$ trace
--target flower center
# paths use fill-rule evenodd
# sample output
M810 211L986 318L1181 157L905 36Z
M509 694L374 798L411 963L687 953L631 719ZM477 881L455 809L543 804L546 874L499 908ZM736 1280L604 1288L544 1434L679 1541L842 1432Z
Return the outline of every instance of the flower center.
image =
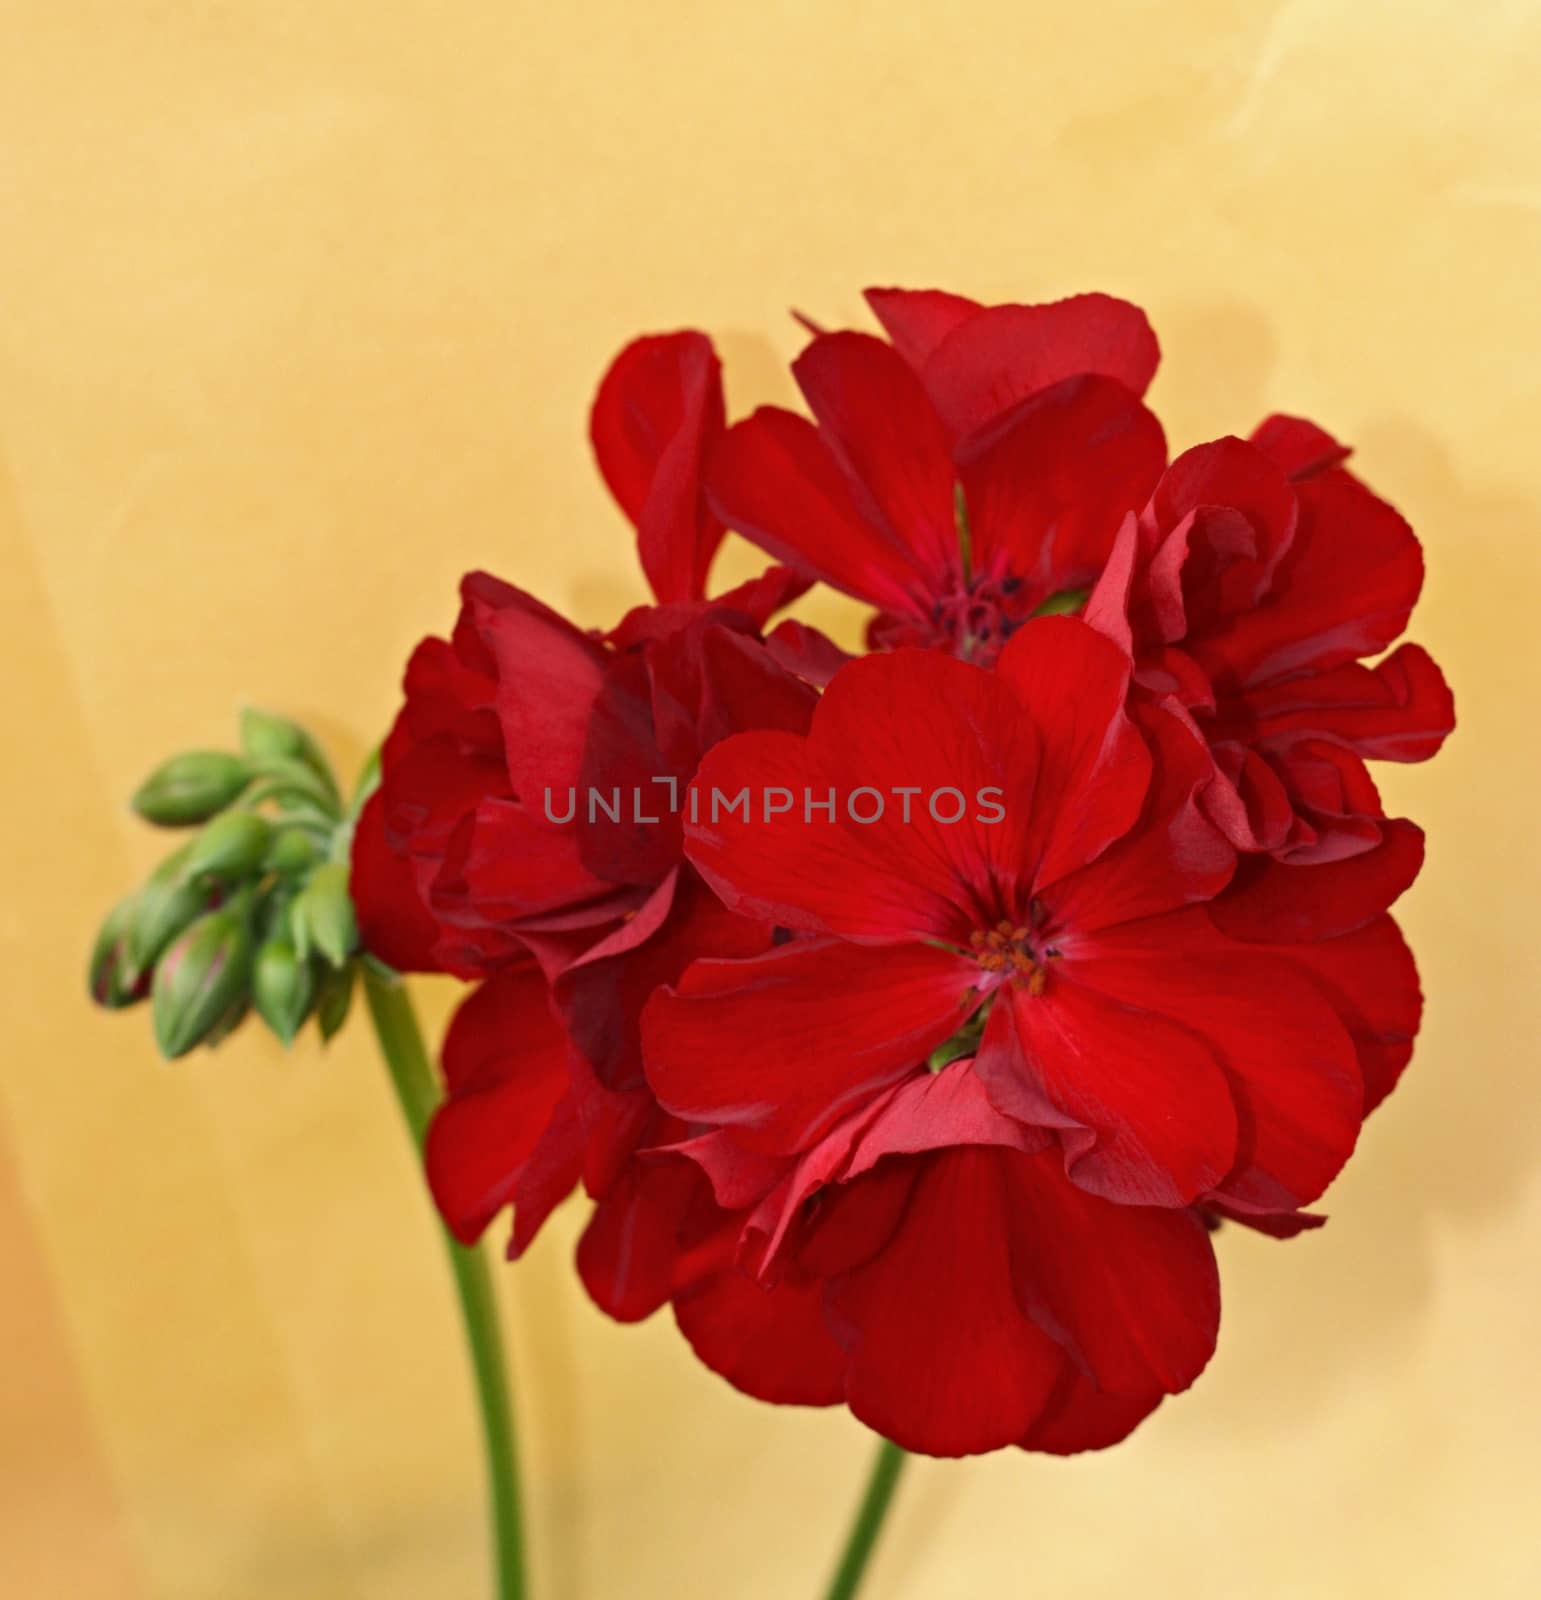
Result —
M1047 979L1045 963L1048 953L1040 953L1033 941L1031 929L1002 920L992 929L974 931L969 940L976 961L985 972L1020 984L1035 998L1043 993Z

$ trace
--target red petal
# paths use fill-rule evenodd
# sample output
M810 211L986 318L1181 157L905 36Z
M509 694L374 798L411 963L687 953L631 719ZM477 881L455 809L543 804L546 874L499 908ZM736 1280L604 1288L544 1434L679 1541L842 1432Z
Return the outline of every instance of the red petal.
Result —
M1408 643L1372 667L1350 662L1323 673L1313 673L1247 691L1237 701L1258 742L1310 737L1338 740L1365 758L1414 762L1428 759L1437 751L1455 724L1453 696L1437 665L1420 646Z
M846 1112L917 1066L965 1020L980 998L970 985L979 972L972 960L922 944L874 949L831 941L796 941L749 961L697 961L675 988L655 994L643 1016L643 1044L649 1082L662 1104L681 1120L738 1128L753 1148L788 1151L806 1148Z
M1250 442L1265 453L1294 481L1301 481L1343 463L1351 453L1350 448L1341 444L1323 429L1308 420L1274 413L1253 431Z
M378 790L369 799L358 817L353 836L349 885L363 946L379 959L398 970L423 972L441 970L433 950L439 930L419 891L411 858L393 849L385 835L382 794Z
M812 424L794 413L764 406L728 430L712 461L707 487L715 514L775 559L857 597L885 607L911 608L910 592L927 584L910 548L896 541L867 519L850 486Z
M1064 1358L1058 1345L1023 1313L1015 1291L1014 1254L1005 1221L1010 1199L1003 1162L994 1152L961 1148L928 1157L897 1231L880 1254L830 1287L829 1310L835 1332L850 1353L846 1396L856 1417L908 1450L955 1457L999 1448L1022 1437L1054 1391Z
M1010 640L995 671L1012 688L1022 706L1032 708L1039 730L1040 762L1032 803L1032 822L1025 850L1038 885L1048 884L1090 861L1133 825L1144 803L1152 769L1150 752L1123 709L1130 678L1129 658L1101 635L1076 618L1048 617L1029 622Z
M1141 1396L1157 1390L1175 1394L1194 1382L1214 1350L1219 1318L1219 1276L1204 1226L1191 1212L1107 1203L1066 1182L1053 1151L1035 1155L1006 1155L999 1158L1007 1177L1019 1301L1104 1390Z
M928 572L947 572L957 563L957 541L950 442L916 377L895 349L877 338L854 332L839 332L816 337L793 364L793 372L828 445L845 470L859 502L893 544L910 552L911 563Z
M1239 1126L1234 1169L1215 1188L1221 1196L1255 1208L1291 1211L1316 1199L1342 1167L1356 1144L1364 1104L1356 1048L1333 1005L1318 987L1272 952L1262 952L1215 938L1202 910L1129 925L1087 940L1074 961L1075 979L1109 1000L1176 1023L1204 1042L1228 1075ZM1193 1116L1183 1103L1184 1121Z
M1123 518L1143 505L1165 466L1166 444L1157 419L1123 386L1106 378L1083 376L1067 380L1022 402L959 446L959 473L969 514L975 567L984 572L999 567L1030 585L1029 608L1058 591L1092 583L1104 569Z
M1128 1205L1182 1207L1218 1185L1234 1164L1238 1138L1237 1117L1230 1086L1208 1045L1166 1017L1119 1003L1077 981L1082 962L1051 963L1048 989L1038 998L1021 991L1006 991L996 1006L1009 1005L1019 1047L1011 1050L1005 1024L987 1038L976 1063L1001 1110L1061 1130L1066 1175L1086 1192Z
M744 1393L775 1404L834 1405L844 1399L844 1353L827 1329L823 1308L825 1285L819 1280L803 1284L784 1281L769 1289L734 1267L707 1278L673 1299L675 1319L700 1361Z
M1087 372L1115 379L1136 396L1143 395L1156 369L1160 350L1144 312L1129 303L1095 292L1036 306L1006 305L986 308L961 323L933 349L921 377L943 418L957 434L966 434L989 422L1016 403L1067 378Z
M497 708L514 789L537 804L546 787L558 794L579 783L591 715L603 682L606 654L602 647L558 614L522 592L477 573L466 580L466 602L482 642L496 662L498 678Z
M1276 574L1266 603L1233 613L1224 626L1186 645L1218 685L1241 688L1310 669L1322 671L1386 649L1404 629L1423 582L1423 560L1418 541L1404 519L1344 469L1336 468L1299 484L1296 491L1300 515L1293 544Z
M1342 860L1297 866L1260 856L1243 858L1231 886L1209 906L1215 924L1234 938L1257 943L1293 943L1334 937L1377 919L1409 887L1421 869L1424 851L1423 830L1403 818L1382 823L1382 841L1376 848Z
M1165 1396L1159 1387L1135 1396L1102 1391L1086 1376L1067 1366L1053 1398L1019 1443L1026 1450L1065 1455L1106 1448L1123 1440L1149 1415Z
M1391 916L1383 916L1337 939L1282 947L1275 952L1279 958L1307 971L1332 1001L1355 1042L1364 1084L1364 1111L1367 1116L1391 1091L1410 1057L1421 1019L1422 999L1416 966L1411 952Z
M1229 880L1235 868L1235 852L1201 810L1200 799L1214 776L1211 756L1195 732L1173 715L1156 707L1139 707L1137 719L1153 759L1153 775L1143 811L1136 824L1091 863L1041 891L1055 926L1073 928L1080 935L1212 898Z
M597 1205L578 1245L577 1266L586 1289L599 1307L620 1322L640 1321L653 1313L680 1287L680 1269L692 1214L704 1204L711 1207L709 1188L699 1170L686 1160L668 1159L630 1162Z
M457 1010L445 1037L442 1059L448 1094L430 1126L425 1155L428 1182L447 1227L464 1243L474 1242L504 1205L519 1203L527 1164L569 1090L566 1038L548 1008L545 982L537 971L525 969L495 976L473 991ZM568 1181L568 1189L578 1176L573 1164Z
M912 367L920 371L938 344L959 325L983 309L977 302L945 291L870 288L864 292L864 297L897 350Z
M704 461L722 434L725 421L719 362L707 336L689 331L638 339L621 352L603 378L591 412L591 437L599 467L617 501L638 530L640 558L654 594L662 602L702 598L707 571L725 530L705 505L700 483Z

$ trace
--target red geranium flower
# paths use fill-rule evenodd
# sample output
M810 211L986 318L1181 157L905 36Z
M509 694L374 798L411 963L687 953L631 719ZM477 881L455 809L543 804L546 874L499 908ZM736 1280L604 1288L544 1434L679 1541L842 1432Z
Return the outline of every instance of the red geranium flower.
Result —
M724 742L702 762L687 854L729 906L799 934L758 958L699 961L651 1001L642 1019L648 1076L661 1103L680 1120L712 1131L684 1146L712 1175L720 1203L754 1206L743 1235L754 1272L817 1294L853 1409L908 1447L952 1455L1016 1442L1068 1450L1111 1441L1200 1370L1213 1338L1212 1272L1197 1207L1286 1233L1315 1220L1303 1214L1352 1151L1366 1106L1389 1089L1417 1026L1419 997L1410 957L1387 916L1333 944L1260 948L1229 939L1207 914L1236 857L1200 809L1213 765L1182 722L1153 705L1125 714L1129 660L1079 621L1045 618L1018 632L992 674L932 652L876 656L843 669L820 702L807 735L749 734ZM678 1316L704 1359L754 1394L769 1388L760 1357L745 1354L743 1291L707 1278L676 1297ZM959 816L949 792L1003 797ZM751 816L709 801L749 792Z
M818 424L769 406L728 430L709 467L708 496L717 515L780 560L880 608L868 631L873 646L936 646L988 665L1019 623L1045 605L1076 603L1102 570L1123 515L1143 503L1166 461L1161 427L1140 400L1157 364L1156 341L1139 309L1104 295L1085 295L1050 305L981 307L955 296L888 290L867 296L895 343L857 332L819 333L794 364L794 373Z
M1253 852L1219 913L1237 934L1264 940L1340 932L1376 915L1412 881L1422 861L1422 833L1412 822L1386 817L1364 758L1420 761L1434 754L1454 724L1453 699L1436 665L1418 645L1404 644L1372 668L1361 661L1386 649L1403 632L1421 586L1423 567L1418 541L1403 518L1341 465L1349 451L1309 422L1280 416L1263 423L1249 443L1229 438L1191 450L1174 462L1138 519L1129 518L1087 608L1086 619L1135 654L1138 691L1183 711L1207 739L1218 771L1204 806L1240 851ZM1289 869L1326 862L1341 864L1330 878Z

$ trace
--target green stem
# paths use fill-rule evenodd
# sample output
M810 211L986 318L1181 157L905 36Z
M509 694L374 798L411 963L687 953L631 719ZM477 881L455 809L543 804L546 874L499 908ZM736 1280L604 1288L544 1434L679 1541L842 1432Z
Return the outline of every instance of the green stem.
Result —
M494 1286L484 1257L478 1249L463 1247L445 1230L444 1237L453 1271L479 1400L487 1463L491 1519L495 1551L497 1600L523 1600L526 1591L518 1463L515 1448L511 1396L503 1352ZM397 979L385 977L366 966L363 975L365 992L377 1039L414 1142L421 1153L433 1112L439 1101L439 1090L405 986Z
M826 1600L853 1600L859 1589L902 1471L908 1458L905 1452L889 1441L882 1440L872 1466L863 1498L853 1523L838 1567L826 1593Z

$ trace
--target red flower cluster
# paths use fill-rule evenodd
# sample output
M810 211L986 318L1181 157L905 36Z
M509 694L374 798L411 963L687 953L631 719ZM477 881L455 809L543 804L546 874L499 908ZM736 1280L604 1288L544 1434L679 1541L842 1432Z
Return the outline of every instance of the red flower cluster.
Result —
M446 1221L470 1241L511 1205L515 1256L575 1185L595 1202L577 1264L596 1302L627 1321L668 1304L700 1359L747 1393L780 1403L838 1404L909 1449L954 1456L1009 1445L1063 1453L1111 1444L1200 1373L1214 1345L1220 1302L1210 1231L1226 1218L1284 1237L1322 1220L1310 1212L1408 1059L1422 1004L1412 959L1387 910L1421 865L1422 833L1383 812L1364 759L1424 760L1453 726L1451 696L1427 654L1411 644L1368 666L1404 629L1422 577L1418 543L1403 520L1343 467L1345 450L1313 425L1284 417L1168 461L1162 431L1142 400L1158 351L1140 311L1099 294L1048 305L983 307L949 294L879 291L868 298L889 337L818 332L793 368L815 420L769 408L726 428L717 359L700 333L644 339L625 350L601 385L591 425L601 472L631 520L655 601L597 635L484 573L466 579L455 633L420 645L354 848L354 891L366 943L384 961L478 980L444 1041L447 1098L429 1139L428 1176ZM819 579L875 606L862 659L776 613ZM725 596L706 598L709 562L730 527L785 564Z

